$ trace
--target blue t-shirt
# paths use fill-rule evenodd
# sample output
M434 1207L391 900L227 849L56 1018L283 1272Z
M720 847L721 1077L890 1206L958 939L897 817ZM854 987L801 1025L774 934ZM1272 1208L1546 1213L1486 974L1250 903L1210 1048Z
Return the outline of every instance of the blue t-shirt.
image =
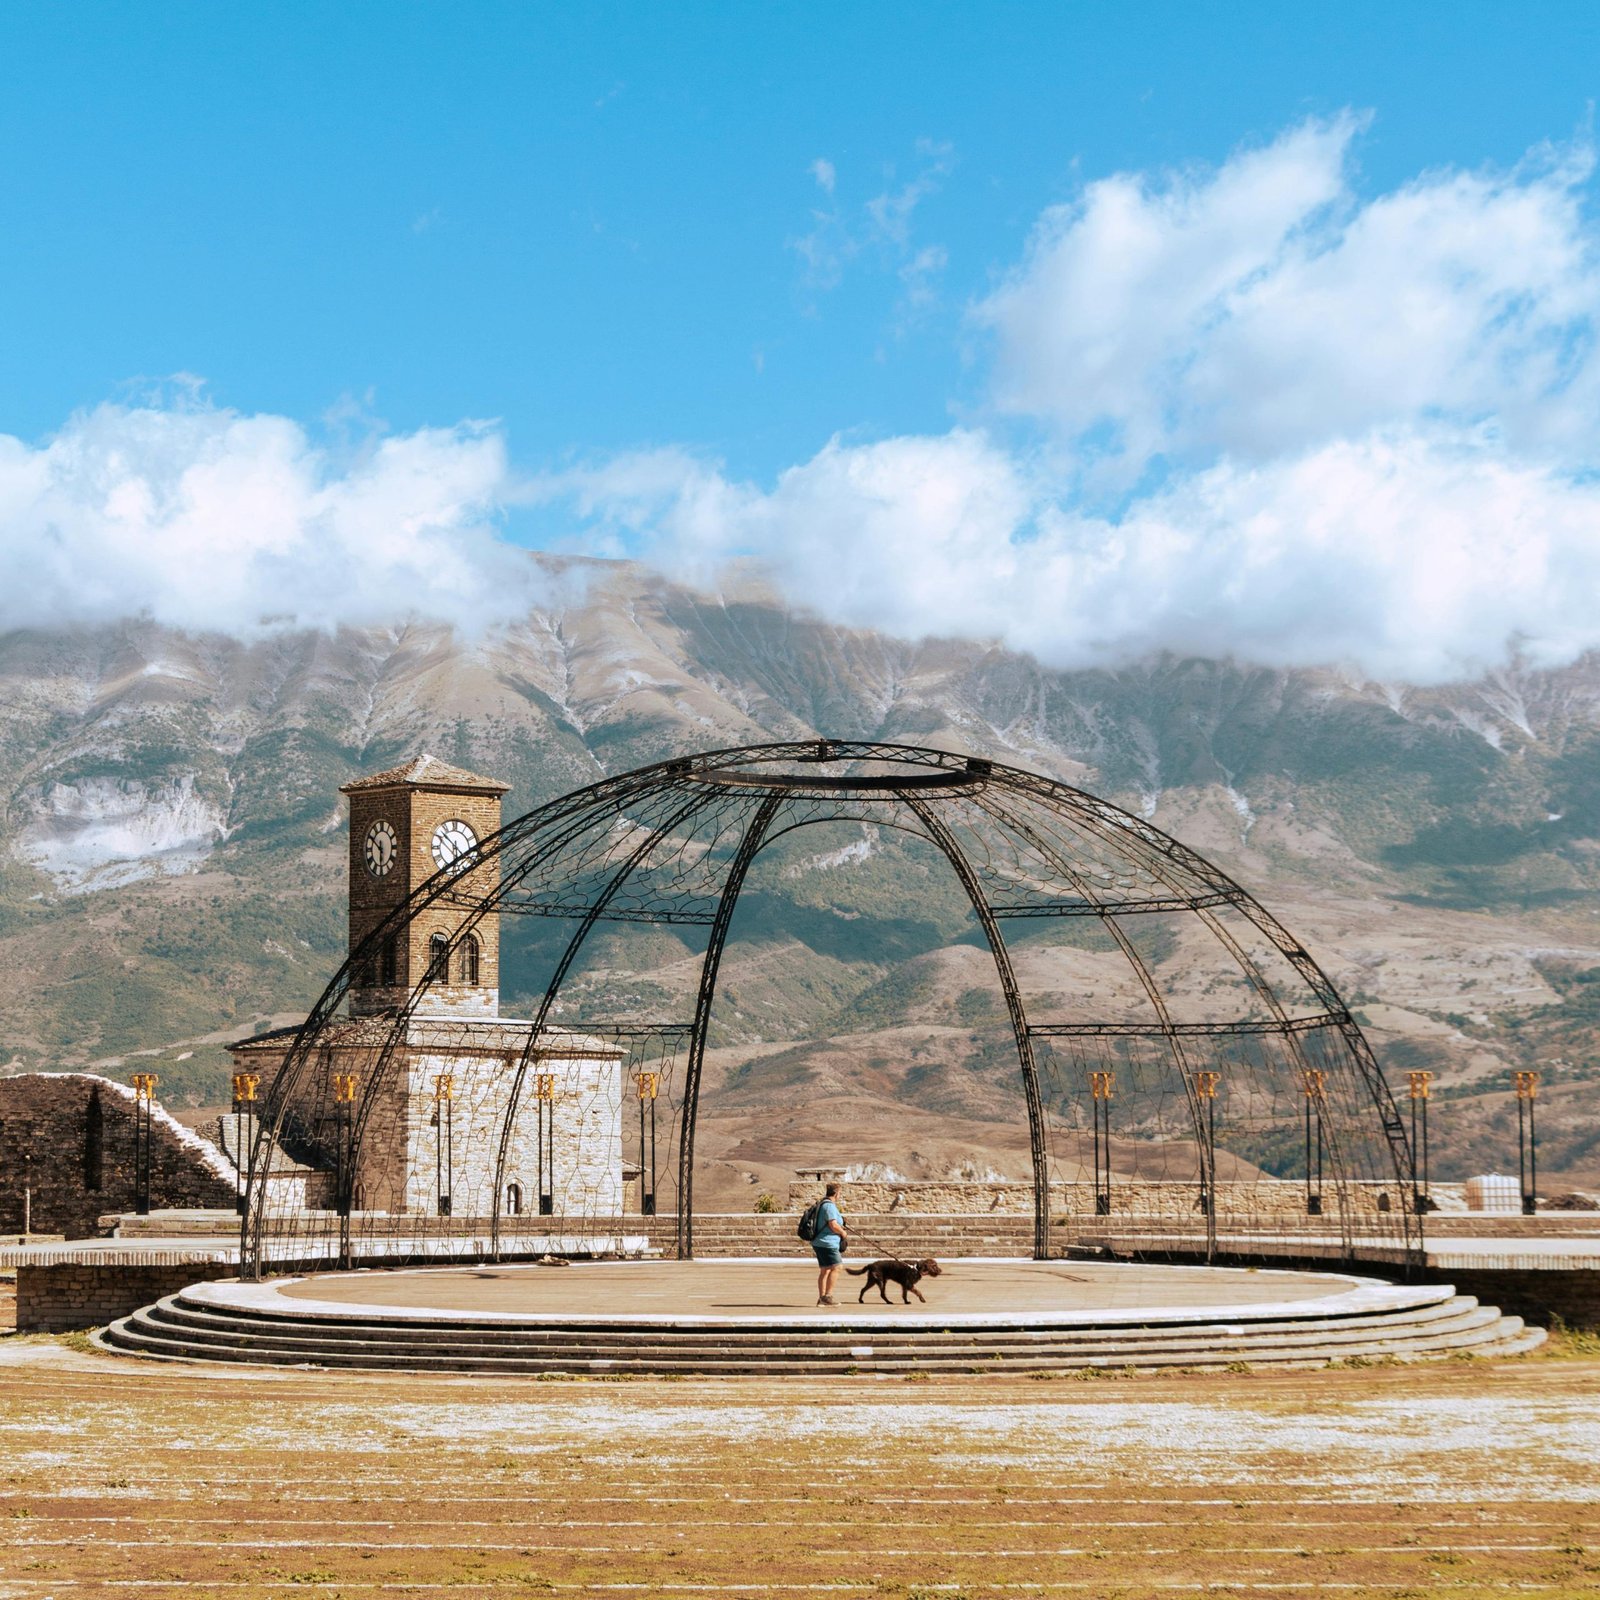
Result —
M838 1251L843 1241L840 1235L832 1231L829 1224L835 1221L843 1227L843 1218L839 1206L832 1200L824 1200L817 1219L817 1231L813 1237L814 1247Z

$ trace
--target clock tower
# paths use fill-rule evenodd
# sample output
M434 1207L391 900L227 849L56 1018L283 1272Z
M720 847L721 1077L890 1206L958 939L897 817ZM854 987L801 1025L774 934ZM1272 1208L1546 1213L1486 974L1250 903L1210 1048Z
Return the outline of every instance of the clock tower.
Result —
M452 868L457 875L446 892L366 955L356 972L348 995L352 1017L399 1008L426 973L433 976L418 1015L498 1016L499 919L492 912L468 928L474 906L499 885L499 861L475 865L469 852L501 826L501 801L510 786L423 755L405 765L355 780L341 788L350 803L349 946L353 954L426 879Z

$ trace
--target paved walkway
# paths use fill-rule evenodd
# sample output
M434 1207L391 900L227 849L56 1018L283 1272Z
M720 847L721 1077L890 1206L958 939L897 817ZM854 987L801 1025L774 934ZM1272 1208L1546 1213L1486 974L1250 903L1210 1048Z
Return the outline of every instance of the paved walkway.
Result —
M637 1315L760 1319L798 1314L830 1315L829 1309L815 1306L816 1268L808 1262L714 1260L690 1262L585 1263L568 1267L492 1266L321 1274L274 1287L281 1297L341 1304L529 1316ZM920 1285L928 1304L911 1301L909 1311L960 1316L979 1314L1207 1309L1309 1301L1347 1293L1356 1280L1333 1274L1091 1263L1046 1263L961 1260ZM856 1311L864 1279L841 1276L834 1311ZM898 1288L887 1306L874 1291L859 1312L877 1319L905 1314Z

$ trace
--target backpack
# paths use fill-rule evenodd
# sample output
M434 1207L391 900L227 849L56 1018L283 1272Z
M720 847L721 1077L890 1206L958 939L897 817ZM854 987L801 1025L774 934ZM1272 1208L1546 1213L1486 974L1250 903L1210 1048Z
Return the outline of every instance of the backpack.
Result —
M804 1210L798 1222L797 1231L798 1238L807 1242L814 1242L821 1229L821 1217L824 1200L819 1198Z

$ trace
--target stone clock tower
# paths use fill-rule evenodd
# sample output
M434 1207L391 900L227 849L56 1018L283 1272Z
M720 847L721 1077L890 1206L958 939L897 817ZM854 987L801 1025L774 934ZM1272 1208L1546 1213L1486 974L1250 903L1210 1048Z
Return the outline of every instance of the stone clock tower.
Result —
M499 915L489 913L470 926L474 908L501 883L499 859L479 865L470 852L499 827L506 785L424 755L402 766L343 785L350 806L349 941L360 961L348 993L349 1017L328 1020L320 1036L319 1060L298 1081L306 1105L295 1148L324 1187L300 1206L318 1211L337 1204L331 1183L346 1160L328 1118L331 1086L340 1078L355 1082L363 1130L347 1190L353 1213L389 1217L451 1217L447 1230L413 1236L379 1224L377 1260L392 1261L396 1238L446 1254L484 1233L498 1202L503 1246L540 1217L619 1217L623 1206L621 1045L557 1027L532 1040L532 1021L499 1015ZM292 1026L241 1040L229 1047L240 1070L270 1084L299 1034ZM449 888L387 938L371 938L416 889L441 872ZM562 1247L544 1225L526 1246L534 1254ZM512 1093L523 1061L537 1073L518 1098ZM424 978L432 973L414 1011L396 1019Z
M349 948L354 952L427 879L461 861L453 888L372 952L355 973L349 995L350 1015L359 1017L401 1006L427 971L434 976L420 1009L425 1014L491 1018L498 1014L499 918L491 913L463 932L474 904L499 884L499 862L474 867L463 861L478 842L501 827L501 799L510 786L423 755L405 765L356 780L341 788L350 803Z

